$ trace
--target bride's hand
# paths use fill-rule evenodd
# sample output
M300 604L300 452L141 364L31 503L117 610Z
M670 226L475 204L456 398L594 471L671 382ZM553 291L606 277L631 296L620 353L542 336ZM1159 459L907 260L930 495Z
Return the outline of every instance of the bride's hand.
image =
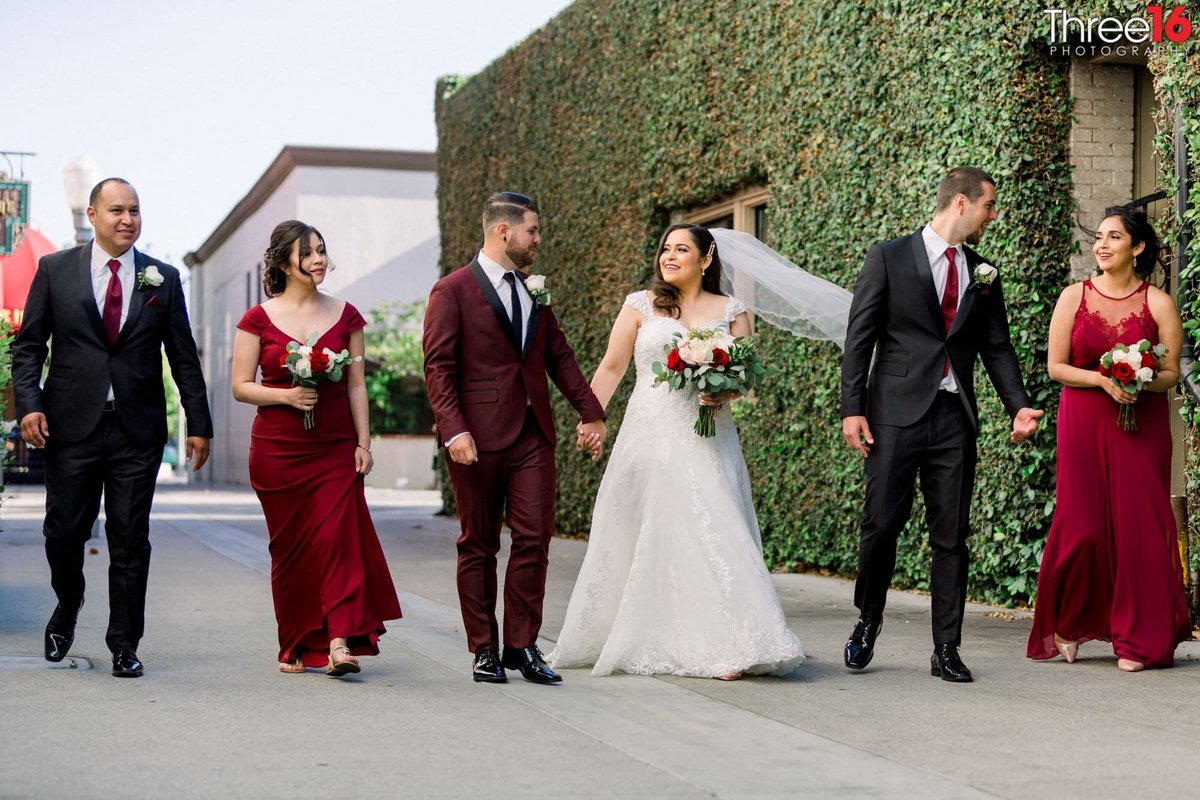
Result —
M719 407L726 403L738 398L740 394L729 391L724 391L718 394L699 393L699 399L700 405Z

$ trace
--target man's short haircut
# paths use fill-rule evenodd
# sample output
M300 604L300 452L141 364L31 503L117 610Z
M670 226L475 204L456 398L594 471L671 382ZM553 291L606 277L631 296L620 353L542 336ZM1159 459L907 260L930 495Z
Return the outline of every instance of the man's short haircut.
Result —
M942 180L937 191L936 204L936 210L940 211L948 207L957 195L964 194L973 204L983 194L985 182L995 187L996 182L989 174L980 169L967 166L960 166L950 170Z
M527 211L538 213L536 202L531 198L519 193L508 191L501 191L492 195L486 202L482 217L483 226L485 233L501 221L515 227L523 221Z
M95 208L104 187L110 183L119 183L128 186L132 189L132 185L125 179L117 177L110 177L102 180L92 188L89 198L89 206Z

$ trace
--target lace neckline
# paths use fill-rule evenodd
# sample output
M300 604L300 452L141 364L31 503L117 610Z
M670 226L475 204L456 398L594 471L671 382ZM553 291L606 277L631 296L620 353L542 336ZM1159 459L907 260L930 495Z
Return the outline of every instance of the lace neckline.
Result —
M1144 281L1136 288L1125 296L1119 297L1113 297L1104 293L1095 286L1090 278L1085 283L1090 289L1106 299L1117 301L1126 300L1143 291L1148 287L1149 283Z

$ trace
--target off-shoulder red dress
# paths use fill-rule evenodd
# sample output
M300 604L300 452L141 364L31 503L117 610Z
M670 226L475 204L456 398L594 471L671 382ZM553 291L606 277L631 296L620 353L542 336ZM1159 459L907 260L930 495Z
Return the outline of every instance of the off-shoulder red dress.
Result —
M354 452L357 443L345 377L339 383L320 382L313 429L305 431L302 412L288 405L260 406L253 425L249 458L249 477L262 505L269 533L272 590L278 626L281 664L301 657L307 667L324 667L329 659L329 640L345 636L354 655L377 655L379 637L385 633L384 621L402 617L396 591L365 500L363 478L355 471ZM291 374L279 363L289 341L300 339L277 329L260 304L248 310L236 327L260 337L260 371L263 386L286 388L292 386ZM351 333L366 326L364 318L347 302L338 321L318 339L318 346L339 352L348 346Z

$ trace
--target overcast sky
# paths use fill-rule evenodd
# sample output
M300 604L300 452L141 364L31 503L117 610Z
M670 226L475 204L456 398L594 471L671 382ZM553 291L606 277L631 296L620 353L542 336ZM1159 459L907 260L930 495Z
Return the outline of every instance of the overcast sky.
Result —
M31 182L31 225L62 246L73 241L71 214L63 195L62 169L75 156L88 155L105 174L126 177L139 191L145 221L139 248L180 266L186 252L197 248L256 181L285 144L435 150L434 83L440 75L476 73L571 4L566 0L446 0L437 3L400 0L231 0L88 2L77 0L0 0L0 151L33 151L38 156L24 159L24 178ZM12 157L12 174L21 177L21 160ZM11 171L2 157L0 170Z

